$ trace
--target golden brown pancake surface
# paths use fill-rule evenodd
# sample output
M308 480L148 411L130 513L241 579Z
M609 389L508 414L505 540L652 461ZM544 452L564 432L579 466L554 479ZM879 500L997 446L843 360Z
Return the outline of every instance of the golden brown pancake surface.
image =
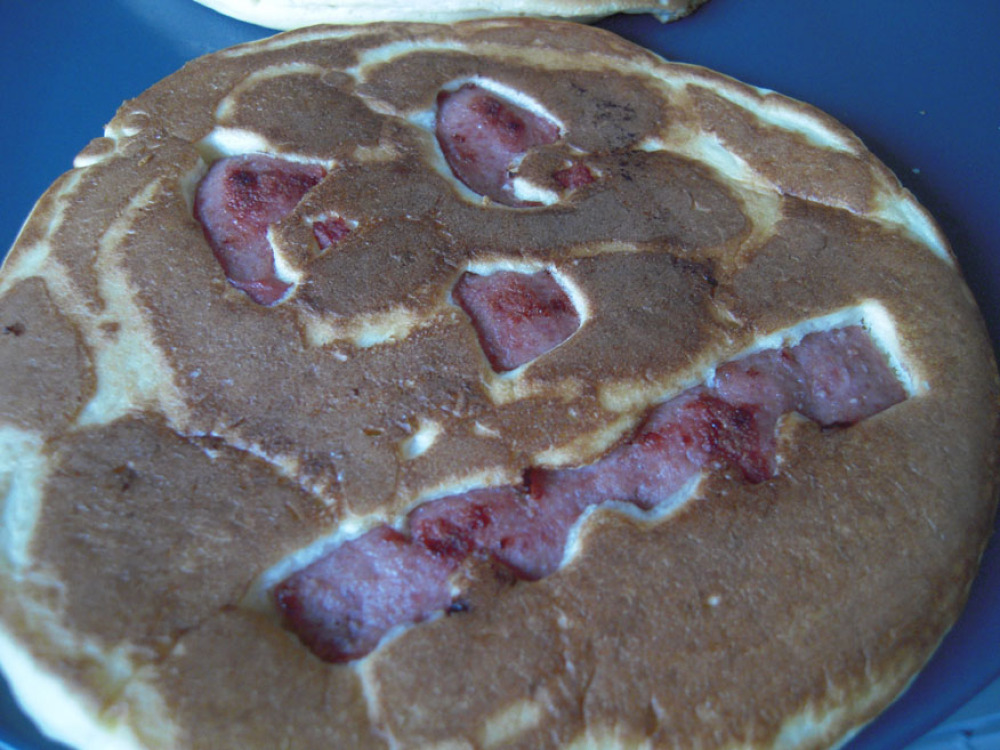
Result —
M129 102L38 204L0 273L0 358L5 374L0 418L3 555L0 570L0 657L17 695L45 728L83 747L525 747L830 747L882 709L924 663L963 605L996 507L997 371L981 321L942 235L927 214L851 133L814 109L699 68L670 64L599 29L553 22L502 20L440 26L409 24L310 28L203 57ZM792 413L778 422L776 474L751 484L729 465L705 471L666 515L600 507L578 525L560 570L535 582L513 581L485 561L466 567L462 610L398 629L364 658L334 665L317 658L283 624L267 592L276 581L334 546L451 492L519 483L528 469L587 466L628 438L652 407L711 379L721 364L843 325L862 325L885 352L906 388L906 400L850 426L823 427ZM197 187L217 159L256 153L322 168L323 175L265 235L285 296L263 305L230 283L196 214ZM564 342L508 372L497 372L452 291L464 272L549 271L567 290L582 322ZM556 136L517 159L505 203L480 195L456 176L434 133L443 94L471 84L554 124ZM324 248L316 224L343 227L343 235ZM555 176L583 164L587 179ZM63 686L55 699L39 679Z

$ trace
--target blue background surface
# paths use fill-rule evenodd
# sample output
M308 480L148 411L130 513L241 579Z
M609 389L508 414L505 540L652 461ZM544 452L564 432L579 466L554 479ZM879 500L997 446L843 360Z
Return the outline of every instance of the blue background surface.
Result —
M618 16L599 23L673 60L706 65L744 81L807 101L830 113L857 133L936 217L948 237L985 316L995 348L1000 342L1000 1L976 0L948 3L905 0L806 2L799 0L714 0L682 22L664 25L647 16ZM195 56L268 35L271 31L225 18L189 0L0 0L0 137L7 174L0 182L0 252L10 246L37 197L70 165L75 154L97 135L124 99L135 96ZM962 618L906 694L848 746L848 750L897 750L929 730L1000 675L1000 546L994 537ZM0 691L0 741L25 750L50 750L56 746L41 739L14 707L6 690Z

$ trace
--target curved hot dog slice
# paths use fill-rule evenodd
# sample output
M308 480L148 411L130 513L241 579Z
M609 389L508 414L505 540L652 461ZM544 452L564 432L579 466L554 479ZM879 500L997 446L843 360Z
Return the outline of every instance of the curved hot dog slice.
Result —
M290 285L276 276L273 251L267 236L268 226L288 215L299 202L305 193L323 178L325 171L321 166L294 162L259 154L252 154L225 158L216 161L198 186L194 204L194 216L202 225L206 237L229 282L259 304L272 305L285 294Z
M455 176L470 189L498 203L511 206L527 206L513 194L511 173L520 160L531 148L556 142L560 131L556 124L474 84L467 84L454 91L444 91L439 94L436 127L436 136L445 158Z
M475 490L425 503L409 514L407 535L384 526L336 549L326 557L284 580L275 590L276 601L289 627L322 658L340 662L368 653L393 626L419 622L451 606L451 576L470 555L491 558L521 580L537 580L558 570L571 528L587 508L608 500L627 502L648 510L664 503L701 472L731 466L740 469L745 480L754 484L771 478L776 472L776 425L781 414L796 411L824 426L846 425L875 414L906 398L905 390L863 328L851 327L808 335L797 346L763 351L719 367L712 384L695 387L654 408L631 438L590 465L575 468L528 470L525 485Z

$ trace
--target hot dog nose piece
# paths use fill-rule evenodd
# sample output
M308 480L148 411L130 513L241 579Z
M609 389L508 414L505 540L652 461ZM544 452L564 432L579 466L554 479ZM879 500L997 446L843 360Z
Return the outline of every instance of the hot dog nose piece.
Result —
M580 316L567 293L548 271L531 274L503 271L487 275L467 273L460 278L453 291L453 298L471 318L483 350L493 369L498 372L509 371L529 362L554 348L570 337L580 327Z

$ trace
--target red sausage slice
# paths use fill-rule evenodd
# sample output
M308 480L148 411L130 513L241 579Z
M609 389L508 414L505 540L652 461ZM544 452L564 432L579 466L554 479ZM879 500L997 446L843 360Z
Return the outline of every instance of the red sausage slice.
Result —
M445 158L455 176L470 189L499 203L511 206L527 205L514 197L510 173L517 163L531 148L556 142L560 134L556 124L474 84L467 84L452 92L442 91L438 97L436 135Z
M334 662L350 660L362 656L372 650L389 629L398 624L418 622L450 605L451 599L447 577L458 566L452 557L438 555L419 545L411 544L405 536L383 525L334 550L328 555L290 577L276 587L274 593L277 604L300 638L320 658Z
M487 555L511 569L516 577L522 580L536 580L549 575L557 569L562 558L569 530L583 510L572 505L541 502L535 495L520 487L497 487L455 495L424 504L411 513L408 520L413 542L437 554L461 561L471 554Z
M547 271L530 274L505 271L485 276L467 273L460 278L453 291L453 298L471 318L481 345L493 369L498 372L510 371L540 356L563 342L579 328L580 317L565 291Z
M228 280L259 304L272 305L288 291L289 285L276 277L273 252L267 237L268 226L288 215L307 191L323 178L325 170L318 165L302 164L260 154L253 154L220 159L214 163L200 183L195 196L194 216L202 224L205 235Z
M537 580L558 570L571 527L588 508L608 500L626 501L646 510L662 505L702 471L733 465L748 483L758 483L773 477L776 470L776 426L780 414L795 410L825 426L849 424L875 414L907 397L904 389L863 328L854 327L808 335L795 347L763 351L719 367L713 385L696 387L654 408L632 438L588 466L556 470L531 469L525 485L476 490L429 502L410 512L407 536L384 526L336 549L325 558L288 578L276 590L276 601L288 625L321 657L335 662L356 658L370 651L392 627L419 622L452 605L449 577L471 555L489 556L521 580Z
M332 217L327 219L313 222L313 234L320 248L324 250L330 247L338 242L349 234L351 229L348 223L342 217Z
M577 162L566 168L557 171L553 173L553 177L562 188L569 190L573 190L585 186L594 182L596 178L587 165Z

